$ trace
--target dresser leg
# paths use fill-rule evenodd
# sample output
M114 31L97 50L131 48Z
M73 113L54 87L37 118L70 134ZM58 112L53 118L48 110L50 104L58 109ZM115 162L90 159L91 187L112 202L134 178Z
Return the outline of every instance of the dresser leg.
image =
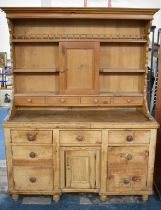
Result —
M148 195L142 195L142 199L145 203L148 199Z
M15 201L17 201L19 197L19 195L13 194L12 195L12 199Z
M100 199L102 202L106 202L107 200L107 195L100 195Z
M58 203L60 199L60 195L59 194L55 194L54 196L53 194L53 201L56 203Z

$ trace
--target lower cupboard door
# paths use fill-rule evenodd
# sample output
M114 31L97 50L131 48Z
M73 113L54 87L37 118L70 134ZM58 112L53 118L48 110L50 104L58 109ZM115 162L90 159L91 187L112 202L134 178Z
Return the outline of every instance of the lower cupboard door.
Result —
M27 166L14 166L13 172L14 174L14 186L15 190L24 191L52 191L53 189L53 170L49 168L39 168Z
M95 150L89 150L87 151L65 151L65 159L66 165L65 169L66 173L66 188L75 188L79 189L84 188L88 189L92 188L96 188L96 154Z

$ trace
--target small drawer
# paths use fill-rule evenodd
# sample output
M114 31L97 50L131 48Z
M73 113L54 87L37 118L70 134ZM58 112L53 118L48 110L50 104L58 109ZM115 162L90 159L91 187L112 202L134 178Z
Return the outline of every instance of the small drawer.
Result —
M60 143L63 144L97 144L101 143L101 131L83 131L76 130L72 131L60 131Z
M47 104L50 105L64 106L69 105L75 105L80 104L80 98L78 97L47 97Z
M24 190L31 191L52 191L53 189L53 169L51 168L39 168L26 166L14 166L13 171L14 182L15 184L14 186L15 190L26 191Z
M52 160L52 147L47 145L41 146L34 146L36 145L29 146L13 145L12 147L13 159L16 160L27 160L32 161L32 160L36 161L51 160Z
M15 143L27 143L32 144L30 143L34 144L36 143L40 144L38 143L45 144L51 144L52 142L52 131L42 130L12 130L11 133L12 142Z
M105 106L111 104L111 98L109 97L81 97L81 104L84 104L94 106Z
M143 105L143 97L114 97L114 104L123 105Z
M108 136L109 145L110 144L144 144L149 143L150 137L150 131L148 130L110 130Z
M33 96L29 97L25 96L15 96L14 99L15 105L24 106L33 106L44 105L45 103L45 97L41 97Z

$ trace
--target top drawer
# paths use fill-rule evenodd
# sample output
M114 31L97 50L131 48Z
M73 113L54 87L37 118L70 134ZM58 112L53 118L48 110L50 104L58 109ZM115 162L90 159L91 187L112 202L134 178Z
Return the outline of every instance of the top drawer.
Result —
M63 144L70 144L68 143L73 144L96 144L101 143L101 131L89 131L75 130L73 131L60 131L60 143Z
M40 96L42 97L37 96L39 97L35 96L15 96L15 105L29 106L33 106L44 105L45 103L45 97Z
M133 105L139 105L137 106L143 105L143 97L114 97L114 104L117 105L124 105L128 106Z
M109 144L140 144L149 143L150 135L150 131L148 130L110 130L108 135L109 139Z
M34 143L39 144L39 143L43 144L47 144L52 143L52 131L42 130L12 130L11 133L11 138L13 143Z

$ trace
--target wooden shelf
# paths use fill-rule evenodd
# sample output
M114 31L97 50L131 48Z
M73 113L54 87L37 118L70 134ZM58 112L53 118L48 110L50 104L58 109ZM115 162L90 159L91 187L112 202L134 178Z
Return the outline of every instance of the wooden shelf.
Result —
M31 72L36 73L58 73L58 71L59 73L58 68L43 68L39 69L41 68L37 69L33 69L35 68L29 69L23 68L19 69L21 68L17 68L13 70L13 72L18 73L22 73L20 72L25 73L31 73L29 72L33 73Z
M145 69L131 69L129 68L130 69L123 68L125 69L121 68L123 69L119 68L100 68L100 73L144 73L145 71Z
M25 42L30 42L28 43L35 42L46 42L48 43L53 42L68 41L78 41L76 42L83 41L92 42L98 40L98 39L85 39L81 38L83 39L12 39L13 44L14 43ZM111 42L126 43L145 43L148 41L145 39L99 39L99 41L102 42L108 42L113 43Z

